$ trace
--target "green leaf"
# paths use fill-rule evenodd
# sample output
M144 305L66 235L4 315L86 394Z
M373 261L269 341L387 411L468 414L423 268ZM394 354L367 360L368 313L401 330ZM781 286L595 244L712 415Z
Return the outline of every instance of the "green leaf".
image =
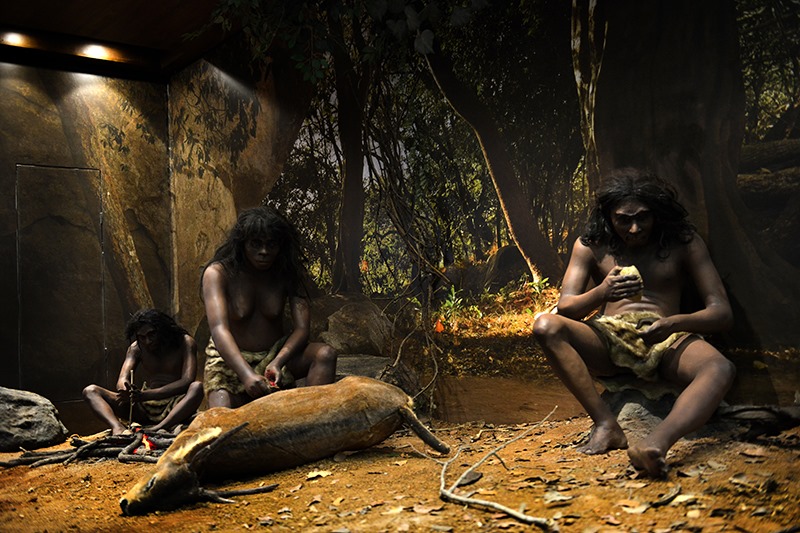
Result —
M390 20L392 19L386 21L387 26L395 37L399 40L402 40L405 36L407 29L406 20Z
M407 6L405 9L406 20L408 28L411 32L415 31L419 28L420 24L420 20L419 16L416 11L412 6Z
M414 46L416 51L423 54L428 54L433 53L433 46L434 34L431 30L427 29L417 35L415 39Z
M369 3L367 9L369 14L373 19L377 20L381 20L385 15L388 9L388 5L386 0L374 0Z
M471 17L471 13L467 8L459 7L455 7L451 15L450 20L450 24L456 27L464 25L468 23Z

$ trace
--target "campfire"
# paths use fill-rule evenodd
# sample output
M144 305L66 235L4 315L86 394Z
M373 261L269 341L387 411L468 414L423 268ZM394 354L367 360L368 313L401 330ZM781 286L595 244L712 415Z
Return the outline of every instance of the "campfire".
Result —
M0 462L0 466L9 467L28 465L32 468L48 464L59 463L67 464L80 460L102 460L115 459L124 463L145 462L154 464L173 441L177 435L162 431L149 434L141 427L135 427L132 434L102 436L96 439L86 440L76 435L71 436L70 442L72 449L57 450L41 452L37 451L24 451L18 458L5 462Z

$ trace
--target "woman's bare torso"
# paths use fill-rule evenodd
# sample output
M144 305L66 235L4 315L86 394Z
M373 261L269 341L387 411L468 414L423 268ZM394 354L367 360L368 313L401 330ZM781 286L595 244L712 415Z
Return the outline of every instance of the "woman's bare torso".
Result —
M226 290L229 324L230 330L240 350L257 352L267 350L284 335L283 319L287 296L284 284L265 275L254 275L242 272L227 279Z

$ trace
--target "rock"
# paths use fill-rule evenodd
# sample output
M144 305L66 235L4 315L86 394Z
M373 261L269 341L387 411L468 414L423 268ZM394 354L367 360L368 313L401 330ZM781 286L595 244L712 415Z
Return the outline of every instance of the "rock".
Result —
M499 248L495 254L491 256L486 265L483 286L491 292L495 291L505 286L514 281L520 280L525 274L530 275L530 271L525 260L516 246L509 245Z
M666 418L672 409L676 398L674 393L666 393L658 397L648 397L640 391L631 388L627 388L622 390L613 392L606 390L601 396L616 416L621 427L634 441L644 437ZM686 437L694 438L729 432L737 426L734 422L713 418L702 427Z
M350 375L364 376L376 379L380 379L386 368L391 362L389 358L380 356L360 354L348 354L346 355L340 355L337 359L337 379Z
M318 336L319 340L326 343L335 349L339 355L350 354L362 354L379 356L384 354L384 347L391 334L391 324L378 307L366 298L343 297L329 296L314 301L314 307L330 309L331 300L341 302L341 306L327 317L327 327ZM312 324L312 337L314 328Z
M400 360L398 366L393 366L394 360L387 357L359 354L350 354L337 357L337 380L349 375L364 376L381 380L399 387L410 396L415 397L422 389L418 375ZM425 397L417 397L415 401L415 409L423 411L429 407L429 399Z
M675 397L670 394L664 395L656 399L650 399L638 390L628 389L617 392L604 391L601 398L608 404L611 410L617 417L618 421L626 433L631 433L639 437L643 437L647 434L666 417L672 408Z
M65 441L69 432L61 421L54 405L47 399L37 394L30 392L0 387L0 452L14 452L23 449L35 449L54 445Z

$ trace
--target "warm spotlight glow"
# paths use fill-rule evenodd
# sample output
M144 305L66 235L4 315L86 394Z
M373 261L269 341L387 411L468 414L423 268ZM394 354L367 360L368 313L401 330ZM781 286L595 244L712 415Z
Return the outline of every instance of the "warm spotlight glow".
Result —
M83 47L80 52L80 55L97 59L108 60L112 58L114 54L109 48L99 45L93 44L91 45L87 45Z
M26 46L28 39L23 35L18 33L9 32L2 34L2 37L0 37L0 41L4 44L15 46Z

